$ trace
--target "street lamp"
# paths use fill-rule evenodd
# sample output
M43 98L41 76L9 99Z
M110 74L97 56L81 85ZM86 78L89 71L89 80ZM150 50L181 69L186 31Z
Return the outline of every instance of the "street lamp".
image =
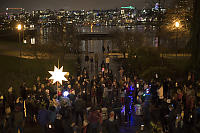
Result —
M20 51L20 59L21 57L21 52L22 54L21 50L21 46L20 42L21 44L20 38L21 40L21 34L22 26L23 25L19 24L18 23L17 28L19 35L19 39Z
M180 24L177 20L175 23L176 31L176 60L177 58L177 51L178 53L177 48L177 43L178 39L177 41L178 35L178 30L180 26Z
M21 23L20 25L19 23L17 26L18 31L21 31L22 27Z
M178 28L179 28L180 24L179 22L175 22L175 27Z

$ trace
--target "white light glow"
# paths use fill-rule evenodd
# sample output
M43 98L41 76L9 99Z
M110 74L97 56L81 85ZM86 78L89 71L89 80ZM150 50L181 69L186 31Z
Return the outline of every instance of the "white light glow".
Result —
M66 97L70 94L69 93L68 91L64 91L63 94L64 97Z
M35 38L31 38L31 44L35 44Z
M48 79L52 79L53 80L53 84L57 82L59 82L62 86L62 82L63 80L66 81L68 80L65 78L65 76L67 73L68 72L63 72L63 65L60 69L55 66L54 67L54 71L49 71L49 72L52 76Z
M180 25L180 23L179 22L175 22L175 26L178 28Z
M34 25L30 25L30 28L34 28Z
M18 24L17 27L18 30L21 30L22 29L22 25L20 24Z

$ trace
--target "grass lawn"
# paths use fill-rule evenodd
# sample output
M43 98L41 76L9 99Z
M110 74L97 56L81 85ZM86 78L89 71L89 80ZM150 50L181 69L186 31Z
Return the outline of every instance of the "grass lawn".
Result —
M15 89L17 94L19 94L18 88L22 83L24 81L27 83L28 87L32 87L32 86L36 80L36 76L40 76L42 80L43 78L52 76L48 73L49 70L53 70L55 64L57 67L57 63L58 57L60 57L61 52L54 48L52 48L53 53L52 51L51 53L53 57L54 58L44 59L22 59L18 58L19 54L19 49L18 34L14 32L10 33L10 32L6 33L1 33L0 36L0 76L1 74L0 81L0 92L4 92L11 86ZM64 71L70 72L70 74L75 74L76 72L76 56L67 56L64 60L60 60L60 65L64 66ZM31 53L29 49L25 49L25 50L29 50L28 53ZM25 51L21 51L24 53Z
M5 92L9 86L13 86L17 93L18 95L18 89L19 87L22 83L24 81L27 83L28 87L32 87L33 84L36 79L37 76L41 76L39 77L43 78L52 76L48 73L49 70L53 70L55 64L57 67L57 59L21 59L16 57L10 56L0 55L0 76L1 74L0 81L0 91ZM60 61L60 65L64 66L64 71L70 72L70 74L75 74L76 72L76 62L75 58L68 58L63 61L63 60Z

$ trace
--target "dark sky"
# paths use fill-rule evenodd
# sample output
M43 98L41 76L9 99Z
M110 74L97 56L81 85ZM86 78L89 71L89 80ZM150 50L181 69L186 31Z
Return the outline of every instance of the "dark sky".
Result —
M60 8L69 9L86 9L84 10L93 9L105 9L118 8L121 6L126 6L130 5L134 6L139 9L143 8L145 4L145 0L0 0L1 1L0 8L0 9L4 9L7 7L19 7L24 8L29 10L32 9L42 9L46 8L53 9L62 9Z

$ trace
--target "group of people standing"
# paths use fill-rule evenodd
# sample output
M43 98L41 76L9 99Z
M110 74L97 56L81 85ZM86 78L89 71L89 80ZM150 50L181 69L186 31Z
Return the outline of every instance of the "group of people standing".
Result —
M67 76L68 81L63 81L63 84L52 84L52 81L47 78L42 81L39 76L31 88L29 88L24 81L20 88L20 96L17 97L13 88L9 88L6 94L1 94L0 99L0 119L2 120L0 124L0 130L4 133L24 132L24 128L34 125L39 125L41 131L45 133L49 132L68 133L116 133L120 131L120 126L123 123L130 122L130 118L134 113L137 110L135 105L138 104L142 106L142 113L139 113L143 119L144 123L147 128L156 127L160 127L161 132L172 132L184 129L190 124L198 123L200 120L200 89L199 91L200 84L192 82L189 80L182 83L175 82L168 78L163 81L155 78L147 82L138 78L136 75L132 76L126 75L123 68L120 68L119 73L119 78L114 76L111 70L105 68L91 79L90 79L87 71L85 68L78 77L71 76ZM159 115L154 112L158 111Z

